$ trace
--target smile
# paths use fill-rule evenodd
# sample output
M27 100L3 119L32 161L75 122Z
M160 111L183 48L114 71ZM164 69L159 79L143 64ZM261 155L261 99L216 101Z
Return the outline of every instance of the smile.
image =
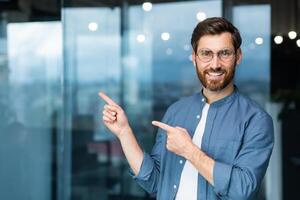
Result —
M224 72L208 72L207 75L212 76L220 76L224 74Z

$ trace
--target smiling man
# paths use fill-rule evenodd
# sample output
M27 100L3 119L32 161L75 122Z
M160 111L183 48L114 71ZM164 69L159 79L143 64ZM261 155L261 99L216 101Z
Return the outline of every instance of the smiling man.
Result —
M131 167L134 179L146 190L150 193L155 193L158 200L174 200L233 199L238 200L255 199L266 171L273 146L273 125L271 117L259 106L239 92L233 81L236 67L241 62L242 56L240 46L242 41L238 30L224 18L208 18L197 25L193 32L191 42L193 49L193 61L197 74L202 85L202 91L191 96L183 98L169 107L162 121L153 121L152 124L158 127L156 142L150 154L143 152L137 142L128 122L126 115L120 106L103 93L98 93L106 102L103 112L103 120L105 124L120 140L124 153Z

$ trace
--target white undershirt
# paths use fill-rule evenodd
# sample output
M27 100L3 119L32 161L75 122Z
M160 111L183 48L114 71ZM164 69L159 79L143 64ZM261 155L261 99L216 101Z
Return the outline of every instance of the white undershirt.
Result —
M198 170L188 161L186 161L182 172L178 190L176 197L176 200L197 200L197 196L198 178ZM202 116L200 121L198 125L197 126L195 133L192 140L194 144L195 144L200 148L201 148L202 138L204 133L207 115L208 114L209 104L206 103L202 111Z

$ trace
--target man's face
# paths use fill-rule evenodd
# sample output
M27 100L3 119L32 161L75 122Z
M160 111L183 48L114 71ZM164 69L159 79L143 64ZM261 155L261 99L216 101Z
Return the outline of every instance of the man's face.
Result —
M208 35L202 36L198 42L197 53L193 52L193 59L195 62L197 74L199 79L202 83L203 87L211 91L219 91L225 88L228 84L232 83L234 77L236 64L239 64L241 59L241 52L239 48L235 53L232 41L231 34L226 32L219 35Z

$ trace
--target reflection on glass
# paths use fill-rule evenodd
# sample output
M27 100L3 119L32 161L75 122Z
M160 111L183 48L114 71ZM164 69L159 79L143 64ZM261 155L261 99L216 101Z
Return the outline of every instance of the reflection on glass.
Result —
M8 24L7 29L7 61L1 63L1 69L0 84L1 88L0 105L0 139L2 142L0 148L0 199L27 199L38 200L42 199L46 200L52 198L51 177L53 176L51 167L53 163L52 146L53 135L56 125L55 117L60 105L60 95L59 74L62 66L61 57L62 48L61 25L59 22L44 22L42 23L16 23Z
M250 6L240 6L234 7L233 12L233 21L235 25L240 29L243 42L241 47L243 54L243 60L236 72L236 82L240 89L242 91L255 100L263 106L264 106L269 99L270 87L270 40L271 24L270 5L252 5Z
M71 191L71 199L107 199L110 193L114 193L119 192L122 178L123 167L122 162L123 157L118 144L112 134L108 133L101 121L100 111L104 104L99 102L98 91L104 91L114 98L118 103L120 99L120 78L121 74L120 65L121 61L120 50L120 9L99 8L91 9L85 8L75 9L69 8L63 10L64 16L64 27L65 35L64 39L66 80L70 85L67 92L68 98L72 100L66 103L71 104L71 113L66 113L67 117L71 118L72 124L71 131L64 134L72 134L72 142L71 157L72 161L71 172L72 176Z

